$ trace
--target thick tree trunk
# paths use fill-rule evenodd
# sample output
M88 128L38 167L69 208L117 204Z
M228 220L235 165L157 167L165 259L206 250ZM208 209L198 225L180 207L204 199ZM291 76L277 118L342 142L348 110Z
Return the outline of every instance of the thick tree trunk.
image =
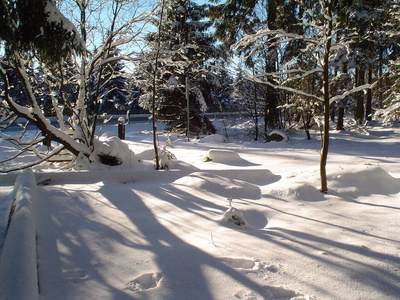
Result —
M278 112L277 108L278 102L278 95L277 90L270 86L266 86L266 102L264 114L265 126L265 132L267 136L269 129L273 129L277 127L278 121ZM275 0L266 1L267 5L267 24L270 29L276 29L277 9L277 1ZM278 57L276 45L268 50L269 54L274 52L273 58L269 57L265 58L266 65L265 69L266 73L273 73L277 70L276 66L276 62ZM267 80L273 84L277 84L272 77L273 76L268 76Z
M340 131L344 130L344 107L343 107L339 105L338 110L337 120L336 125L336 130L340 130Z
M268 129L275 129L278 123L278 114L277 105L278 101L277 96L278 96L276 90L270 86L267 86L266 89L267 89L266 102L264 114L265 120L265 132L268 133ZM275 84L275 81L271 83Z

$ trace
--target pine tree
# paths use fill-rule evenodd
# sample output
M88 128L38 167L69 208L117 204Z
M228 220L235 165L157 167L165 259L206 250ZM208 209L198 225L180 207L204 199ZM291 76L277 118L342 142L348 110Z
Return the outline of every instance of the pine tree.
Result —
M400 38L400 4L395 2L391 4L388 14L390 16L384 26L389 30L385 30L387 39L393 43L392 47L384 48L380 47L379 52L379 61L384 61L388 58L393 59L386 64L388 71L383 75L380 67L379 69L379 74L382 74L379 84L381 89L378 96L380 107L376 112L374 118L377 120L381 120L384 124L388 124L400 121L400 64L399 51L398 47ZM386 99L382 101L384 95ZM381 51L384 49L388 49L385 51Z
M279 1L273 0L265 1L251 0L247 1L231 0L219 5L214 6L211 10L211 18L216 29L216 36L227 46L231 46L242 38L245 34L251 34L260 29L266 28L273 29L278 29L278 10L284 4ZM245 62L253 71L256 70L258 74L268 74L276 72L278 64L278 50L274 45L266 46L264 49L258 48L258 51L252 52L252 44L242 48L236 54L248 57ZM265 89L266 95L264 109L264 128L266 132L279 126L278 110L277 109L280 103L280 95L277 90L266 84ZM277 84L273 76L265 75L265 79L272 84Z
M388 63L388 58L395 59L392 54L397 52L398 44L396 40L391 37L392 26L388 26L387 21L391 19L393 6L396 3L392 1L376 1L365 0L361 1L350 1L347 12L346 29L350 30L354 33L350 47L351 52L349 64L353 66L355 70L355 85L360 86L372 83L374 77L382 76L382 72L384 65ZM355 105L356 103L354 118L359 123L366 119L367 121L371 120L372 114L372 87L366 93L360 92L355 95ZM374 70L380 70L380 74L374 73Z
M50 0L16 0L6 1L2 0L0 3L0 39L5 41L8 51L16 50L28 53L34 53L43 60L52 63L59 61L61 57L66 57L70 54L75 51L79 52L83 51L85 46L81 39L79 34L74 26L60 13L55 4Z
M175 0L166 3L166 10L161 32L159 45L156 42L156 33L147 35L146 47L149 51L144 52L138 67L138 73L143 77L140 81L145 91L152 92L148 84L153 69L152 62L159 46L159 52L157 79L157 96L156 115L160 120L165 121L170 128L185 132L189 126L195 135L216 132L211 122L201 113L207 111L207 102L199 84L203 80L207 80L207 76L210 72L206 68L206 62L217 55L217 50L214 46L214 40L207 32L211 24L204 19L207 15L206 5L199 5L187 0ZM149 97L145 94L141 99L143 107L150 109L150 104L145 100ZM188 102L189 106L190 127L187 123L187 116ZM210 84L214 78L210 76ZM185 96L187 91L189 99Z
M116 113L120 112L125 113L128 109L130 100L129 98L130 94L129 91L127 74L124 71L125 65L119 60L112 60L119 56L119 51L116 49L110 51L106 60L110 61L104 64L102 68L98 68L94 71L88 84L89 91L89 102L88 109L94 111L97 102L99 102L99 114L110 113ZM99 76L98 72L103 72ZM100 83L98 81L100 77Z

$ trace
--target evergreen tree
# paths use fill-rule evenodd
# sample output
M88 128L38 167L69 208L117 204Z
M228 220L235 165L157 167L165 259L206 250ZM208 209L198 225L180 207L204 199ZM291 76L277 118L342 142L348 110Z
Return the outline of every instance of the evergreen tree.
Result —
M231 46L247 34L251 34L260 29L267 28L274 30L278 28L278 10L284 4L279 1L275 0L264 1L252 0L247 1L231 0L222 4L214 6L211 10L210 16L214 23L216 30L216 35L226 46ZM278 50L275 45L266 46L262 49L258 47L256 51L252 51L254 45L250 45L243 47L236 53L247 58L245 61L252 70L256 70L258 74L264 74L266 80L272 84L276 84L275 79L268 75L277 71L278 63ZM278 112L277 108L280 104L280 95L277 90L266 84L265 89L266 94L265 101L264 112L265 132L279 126Z
M388 13L389 17L383 27L389 28L385 32L387 39L394 43L390 51L381 51L382 48L378 49L380 53L379 60L384 60L384 54L393 60L387 63L388 71L381 78L379 82L380 90L378 95L380 108L373 117L378 120L382 120L383 124L388 124L396 122L400 120L400 59L398 56L398 47L400 36L400 4L393 2ZM380 75L383 70L379 70ZM384 95L386 99L382 101Z
M4 40L8 51L21 51L32 54L33 53L45 61L52 63L59 61L61 57L66 57L74 51L80 52L84 50L85 46L78 33L77 29L59 11L53 1L49 0L0 0L0 40Z
M251 134L254 138L255 142L259 140L260 133L259 131L260 119L259 117L264 108L265 101L264 99L266 95L264 88L264 86L253 81L247 79L242 70L239 69L236 79L233 86L234 88L233 92L232 107L234 111L244 112L249 114L254 124L254 130Z
M88 84L88 87L90 91L89 96L88 108L94 110L97 102L99 104L99 113L116 113L121 112L125 113L129 108L130 99L129 86L127 75L124 71L125 66L119 59L113 60L119 56L119 51L115 49L110 51L106 59L108 62L101 66L103 68L98 68L94 71ZM103 72L99 76L98 72Z
M205 20L207 13L207 6L197 4L187 0L174 0L166 3L166 11L161 30L160 43L156 43L156 33L148 34L145 47L150 50L144 52L138 67L138 73L145 77L140 80L144 89L147 93L151 92L148 82L153 70L152 63L155 59L158 47L159 53L157 77L157 95L156 116L161 120L166 121L169 128L184 131L188 129L187 115L190 116L189 128L195 134L208 134L216 131L209 120L201 114L207 110L207 103L210 99L206 100L199 83L203 80L212 85L215 79L206 68L206 63L212 58L217 56L217 49L214 45L214 39L207 32L211 24ZM149 97L145 95L141 99L143 108L151 109L150 104L145 100ZM189 102L189 115L187 112Z
M352 43L350 45L350 66L355 69L355 86L361 86L367 83L371 84L375 75L375 78L382 76L383 69L390 59L395 60L395 56L398 51L398 39L393 39L390 33L394 28L388 24L387 20L391 19L391 8L396 3L390 0L380 1L362 0L364 1L349 1L346 24L347 26L346 30L350 30L355 34L351 36ZM355 109L354 118L359 123L366 119L371 121L372 111L372 87L366 93L360 92L355 95ZM379 71L374 74L374 69Z

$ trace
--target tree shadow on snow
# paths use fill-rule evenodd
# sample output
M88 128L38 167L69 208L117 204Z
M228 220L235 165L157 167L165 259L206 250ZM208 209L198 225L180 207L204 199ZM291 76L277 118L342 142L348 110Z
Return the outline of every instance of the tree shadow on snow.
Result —
M117 195L112 195L109 190L101 191L112 203L122 211L127 213L128 217L145 238L147 243L147 250L153 254L157 269L151 271L162 277L160 284L160 299L213 299L213 289L206 275L208 269L215 269L249 289L261 294L265 292L265 288L224 263L219 259L204 251L195 245L190 244L168 229L162 222L179 225L179 219L171 220L166 220L166 216L162 217L154 213L143 200L142 192L148 192L149 188L145 187L146 183L125 185L131 192L129 202L134 207L133 211L127 212L126 201L119 200ZM223 210L227 207L222 207L209 201L204 200L168 185L162 185L154 190L150 195L160 201L165 201L175 205L177 209L195 214L212 223L212 218L200 214L206 205L208 210ZM130 295L134 298L147 298L144 291L136 290ZM132 280L148 275L138 273L138 270L132 269Z
M263 236L278 246L300 254L313 260L329 266L334 269L340 270L343 280L354 280L354 284L361 284L367 286L372 290L378 290L382 294L393 297L398 297L400 293L400 276L395 269L382 267L382 261L388 266L400 265L400 257L375 251L364 246L345 243L327 238L304 232L282 228L269 228L268 232ZM370 259L371 263L365 262Z
M199 193L193 194L183 186L173 183L178 179L194 173L199 170L188 168L183 171L145 171L138 174L134 172L123 172L125 177L116 172L109 182L95 184L75 191L72 186L69 190L64 184L61 190L51 186L42 187L43 195L38 202L38 212L43 212L38 219L38 248L41 294L44 298L71 299L95 298L99 296L116 299L149 299L149 293L155 288L161 288L157 293L160 299L213 299L213 289L217 288L208 281L207 270L213 269L243 287L262 295L267 295L266 287L256 283L239 271L198 247L189 243L165 226L165 222L179 227L179 217L173 220L156 215L144 200L146 195L159 201L164 201L181 211L204 219L205 224L218 224L218 219L227 208L224 202L213 202L212 197L227 197L223 190L216 194L217 187L212 188L210 194L204 189L204 198L200 198ZM227 181L231 180L243 188L244 196L252 196L256 200L261 196L259 187L255 184L268 184L281 179L267 170L227 171L211 170L203 171L211 176L209 185L215 176ZM132 275L123 282L116 283L111 272L119 271L111 268L119 246L130 250L133 258L140 253L149 252L158 268L141 274L135 266L135 259L126 262L125 270L131 268ZM114 218L113 213L121 213L128 222ZM244 191L250 186L258 188L258 192L252 191L251 195ZM159 185L150 179L156 174Z
M96 260L96 248L112 256L115 243L138 249L146 250L145 246L127 239L119 232L106 225L103 221L99 222L93 216L99 212L94 212L92 207L79 199L80 194L73 190L62 189L58 191L50 188L50 192L46 192L44 187L37 202L37 233L38 272L40 291L40 297L47 299L96 299L100 290L102 295L112 295L116 299L122 299L127 298L127 294L109 283L109 279L100 271L107 268L107 261ZM111 236L112 240L107 238ZM89 247L90 243L93 247Z
M262 230L250 230L246 231L248 235L264 240L272 245L268 248L280 252L284 249L312 260L316 264L321 264L320 282L325 282L324 276L330 276L331 272L327 272L327 267L340 272L344 280L354 281L354 284L367 286L372 290L377 290L383 295L396 298L400 293L400 275L396 269L390 266L398 266L400 263L400 257L394 253L390 254L371 249L361 244L353 244L340 241L340 235L336 237L328 237L309 232L280 227L267 227ZM376 244L389 243L395 246L399 241L372 234L364 231L319 220L280 210L272 206L264 205L271 211L292 216L297 219L296 222L302 222L301 220L313 223L312 227L317 228L323 226L335 228L352 235L360 237L360 239L369 239L369 243ZM318 289L328 297L330 291L318 286ZM312 286L313 282L307 282L308 285ZM332 294L331 297L339 297Z

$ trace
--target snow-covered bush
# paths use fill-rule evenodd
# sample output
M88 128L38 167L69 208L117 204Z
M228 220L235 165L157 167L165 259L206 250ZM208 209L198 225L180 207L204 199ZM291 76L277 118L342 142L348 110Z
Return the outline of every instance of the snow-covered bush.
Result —
M138 167L140 163L138 159L133 151L129 149L128 145L126 144L117 137L113 136L114 137L110 137L95 139L94 142L95 150L91 154L89 158L83 155L79 155L76 160L76 168L88 170L89 169L107 169L111 168L116 169L129 169L133 168Z

